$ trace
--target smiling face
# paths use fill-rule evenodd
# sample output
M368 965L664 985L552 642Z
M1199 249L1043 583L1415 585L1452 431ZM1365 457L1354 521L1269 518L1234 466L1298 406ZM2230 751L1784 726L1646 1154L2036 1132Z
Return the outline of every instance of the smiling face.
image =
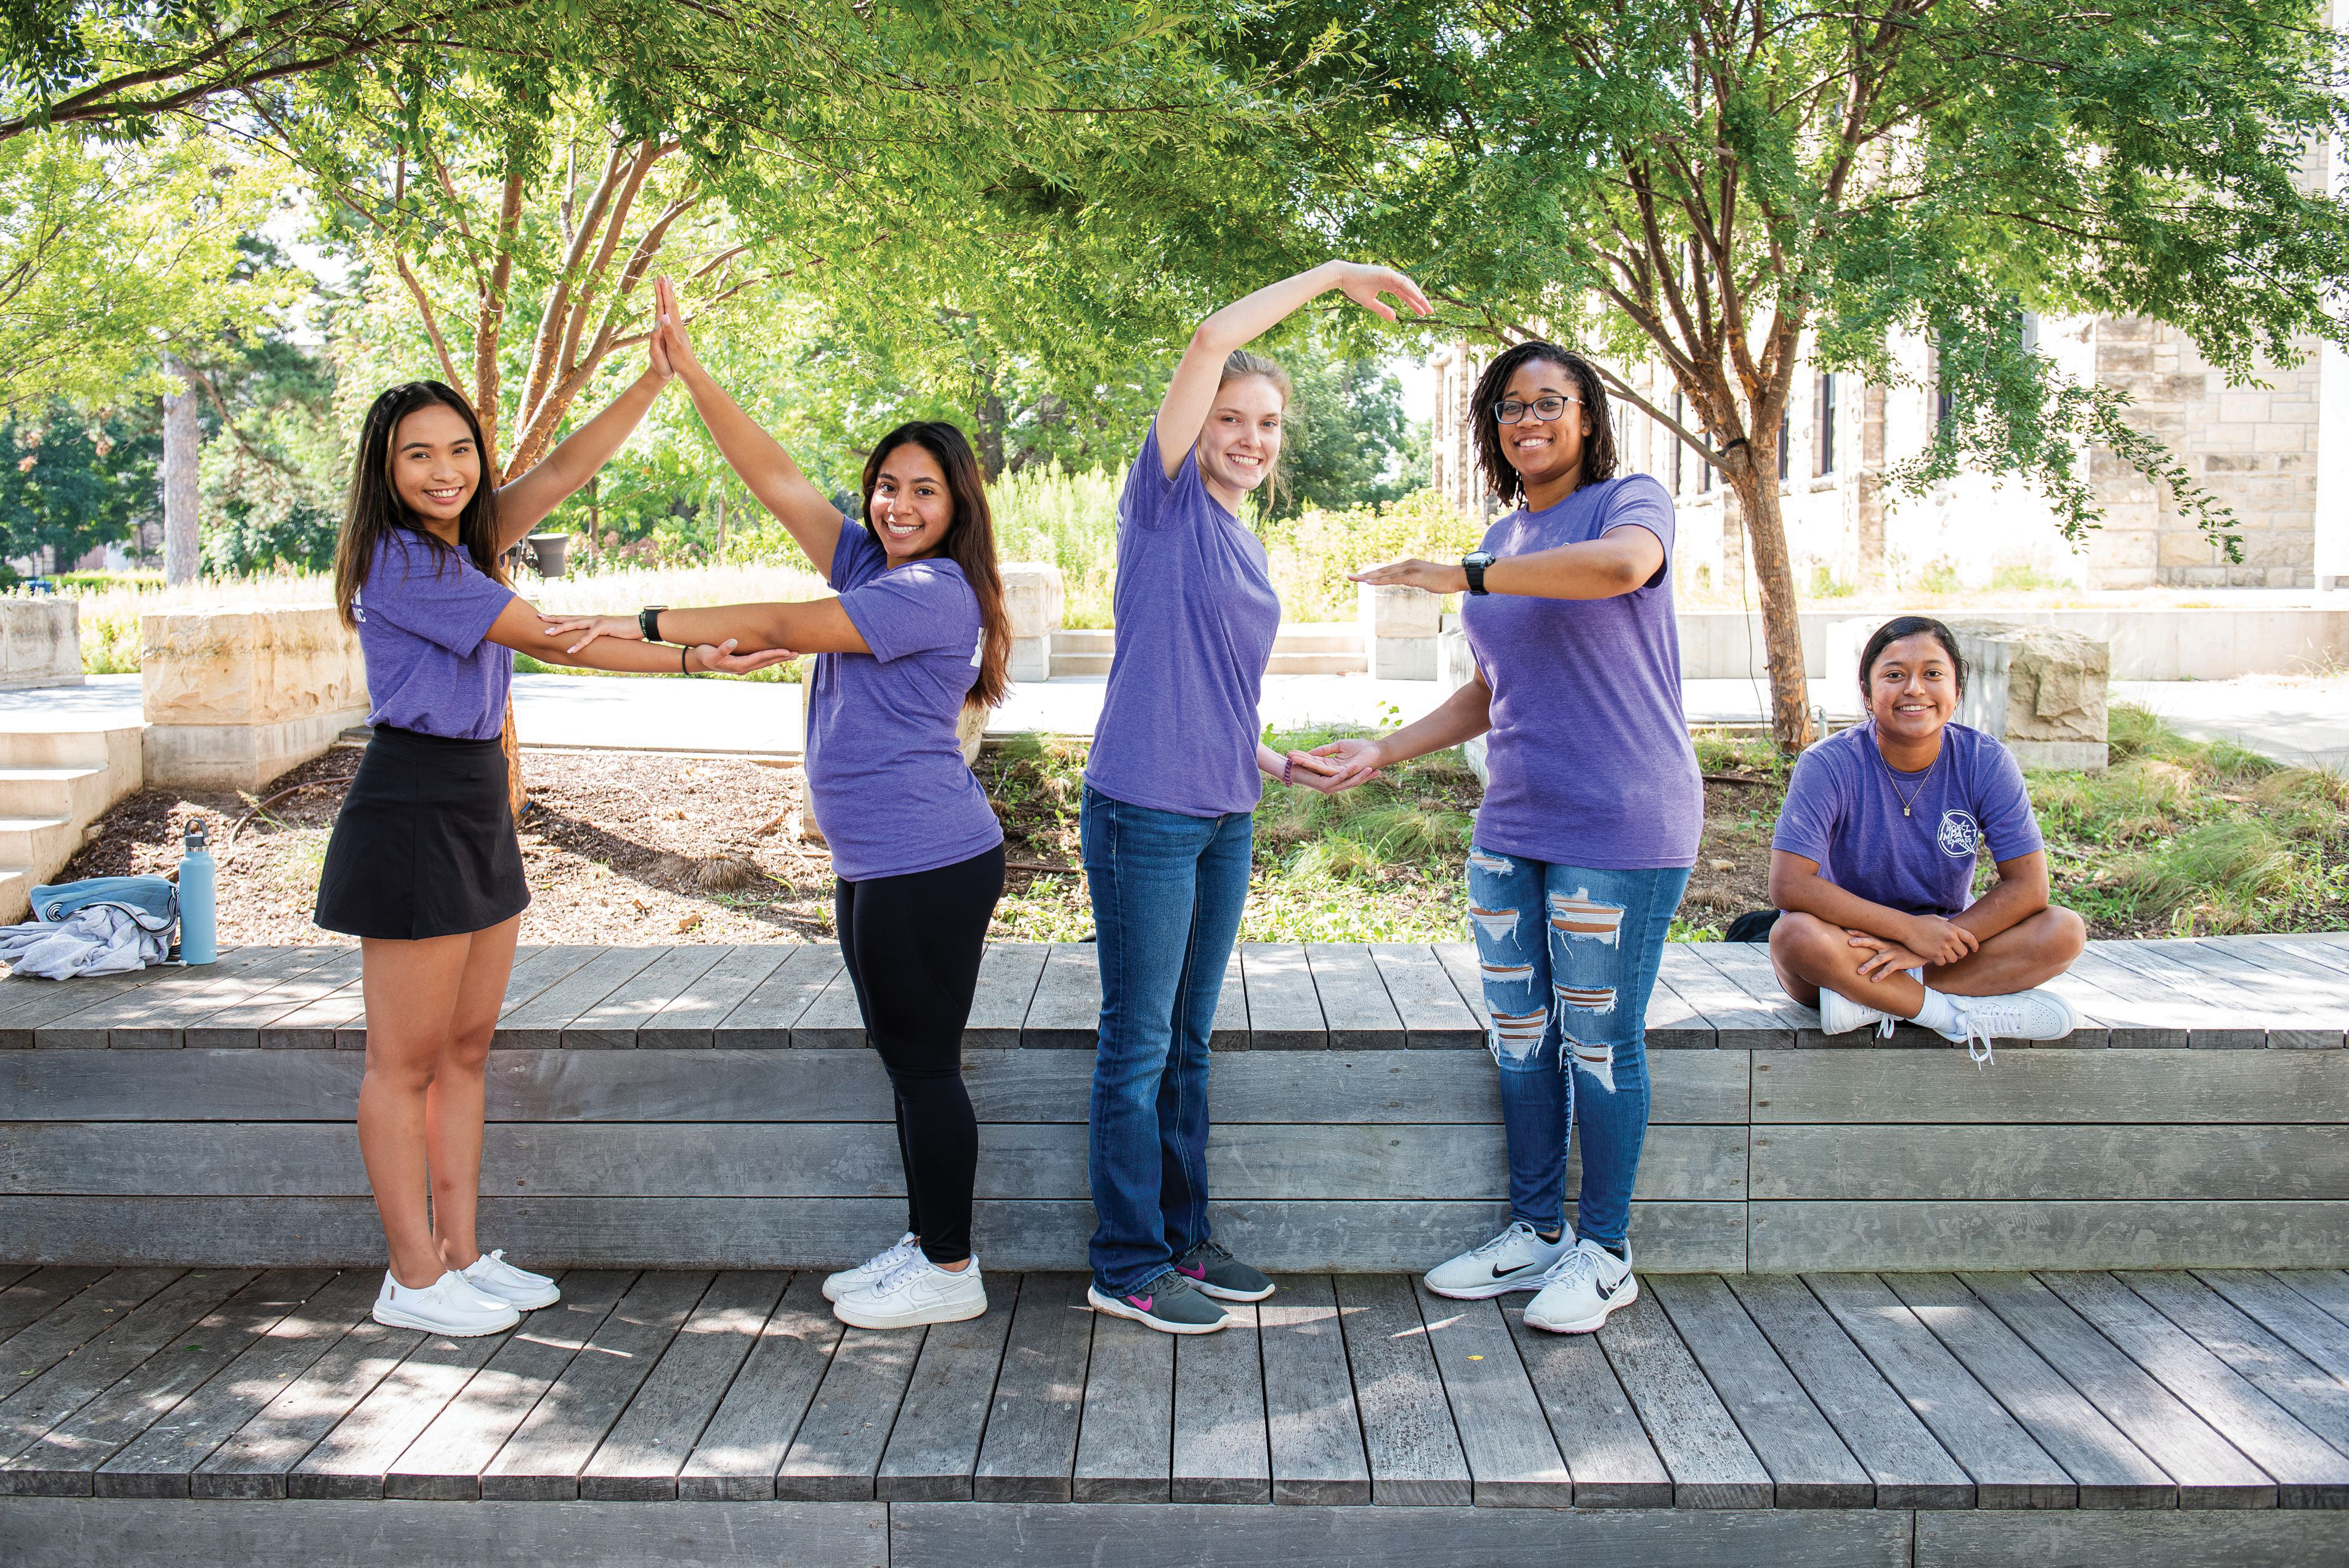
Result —
M481 483L481 458L471 427L458 411L440 403L416 409L400 419L389 447L389 479L395 495L415 518L451 543L457 542L460 520Z
M1956 666L1937 635L1920 632L1890 643L1880 651L1868 673L1865 697L1880 736L1906 743L1930 740L1949 722L1957 709L1960 695Z
M1226 380L1218 388L1195 449L1201 477L1219 501L1236 511L1239 499L1261 486L1272 474L1281 449L1286 399L1278 387L1263 376L1247 375Z
M924 558L942 549L954 520L954 500L942 466L931 453L916 442L903 442L883 457L869 503L869 520L892 565Z
M1531 405L1543 397L1570 398L1558 419L1544 422L1529 407L1517 423L1498 425L1499 446L1506 459L1522 478L1528 491L1575 476L1582 466L1586 440L1592 429L1578 381L1561 363L1537 359L1519 366L1509 377L1502 399Z

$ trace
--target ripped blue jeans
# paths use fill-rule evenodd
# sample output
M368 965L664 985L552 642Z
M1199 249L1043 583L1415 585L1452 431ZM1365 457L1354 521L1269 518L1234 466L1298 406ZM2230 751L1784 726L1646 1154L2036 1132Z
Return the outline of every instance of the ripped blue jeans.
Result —
M1582 1171L1575 1221L1578 1234L1607 1243L1622 1243L1650 1108L1643 1022L1671 923L1691 873L1684 868L1619 871L1547 863L1475 847L1467 859L1468 914L1478 949L1484 999L1492 1022L1487 1042L1497 1065L1508 1158L1511 1215L1548 1234L1563 1224L1562 1193L1570 1130L1579 1133Z

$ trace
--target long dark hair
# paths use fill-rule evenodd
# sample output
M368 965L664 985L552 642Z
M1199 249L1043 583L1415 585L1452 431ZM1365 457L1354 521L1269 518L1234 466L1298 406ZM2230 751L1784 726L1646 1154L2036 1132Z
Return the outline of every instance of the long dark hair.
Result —
M1592 428L1583 444L1582 483L1588 484L1613 479L1619 461L1609 408L1600 377L1595 367L1584 358L1553 343L1535 338L1514 346L1500 354L1483 372L1472 396L1472 432L1479 467L1491 490L1506 503L1519 503L1525 496L1524 480L1504 454L1496 409L1515 372L1531 362L1555 363L1567 370L1576 385Z
M1896 642L1921 634L1930 634L1940 644L1951 664L1958 694L1962 696L1969 669L1951 629L1935 618L1914 614L1896 617L1878 628L1866 644L1859 662L1858 683L1865 707L1868 695L1873 666L1887 647Z
M941 421L912 421L892 429L873 447L861 476L864 516L869 521L880 469L887 457L905 445L918 446L938 462L953 503L953 516L939 552L958 565L977 598L982 623L983 643L978 673L966 704L995 707L1007 695L1010 626L997 556L990 510L979 468L971 445L958 427Z
M499 529L495 484L481 425L469 402L451 387L436 380L419 380L389 387L377 397L365 416L336 552L334 577L336 603L346 625L357 625L351 606L364 583L378 546L395 530L407 530L429 545L442 565L451 547L418 521L398 496L390 476L394 443L400 422L409 414L435 404L456 410L470 429L481 468L480 480L459 520L459 539L477 567L502 584L508 580L497 562Z

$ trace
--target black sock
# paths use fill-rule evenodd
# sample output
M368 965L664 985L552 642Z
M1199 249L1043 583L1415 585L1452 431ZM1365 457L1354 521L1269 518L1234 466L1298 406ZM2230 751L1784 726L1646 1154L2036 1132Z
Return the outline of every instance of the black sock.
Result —
M1556 1243L1562 1238L1562 1228L1560 1232L1546 1233L1536 1233L1539 1239L1547 1243Z
M1600 1242L1602 1248L1619 1260L1628 1262L1628 1242L1608 1243Z

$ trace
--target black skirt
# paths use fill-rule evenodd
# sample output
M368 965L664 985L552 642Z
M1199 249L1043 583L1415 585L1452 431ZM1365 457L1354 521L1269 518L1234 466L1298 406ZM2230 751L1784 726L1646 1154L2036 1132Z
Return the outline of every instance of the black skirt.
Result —
M333 830L322 872L315 923L323 929L365 938L416 940L481 931L522 913L530 900L510 803L507 763L498 739L454 739L379 725L368 744Z

